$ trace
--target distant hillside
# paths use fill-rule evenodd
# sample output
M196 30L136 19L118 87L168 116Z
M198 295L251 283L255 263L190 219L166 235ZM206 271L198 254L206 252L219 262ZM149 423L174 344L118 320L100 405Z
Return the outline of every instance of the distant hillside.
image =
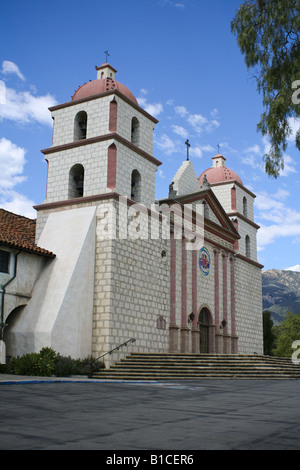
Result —
M289 311L295 314L300 314L300 272L290 271L283 271L273 269L275 270L263 271L262 274L262 283L263 287L262 291L263 295L263 310L268 310L272 312L271 318L275 324L279 324L282 320L285 313Z

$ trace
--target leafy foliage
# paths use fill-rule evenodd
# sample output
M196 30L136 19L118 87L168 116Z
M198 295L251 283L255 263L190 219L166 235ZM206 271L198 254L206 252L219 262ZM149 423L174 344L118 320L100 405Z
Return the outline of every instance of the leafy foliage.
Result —
M74 359L57 354L54 350L48 347L43 347L39 353L32 353L21 356L13 357L10 362L5 368L4 372L17 375L34 376L51 377L49 376L66 377L72 375L86 375L90 376L95 372L99 370L105 366L90 355L84 359Z
M294 316L291 312L287 312L286 316L280 325L275 327L274 328L275 335L276 339L275 341L276 347L273 351L274 355L280 357L292 357L293 351L292 345L294 341L300 340L300 314Z
M264 155L266 173L276 178L284 167L284 153L287 147L287 141L292 132L291 118L297 118L300 114L299 98L293 100L293 96L299 97L299 93L294 88L300 89L300 0L247 0L240 6L231 24L231 30L236 36L241 52L245 57L247 68L253 70L258 90L262 95L265 109L258 124L258 130L270 139L270 151ZM300 127L296 135L296 146L300 151Z

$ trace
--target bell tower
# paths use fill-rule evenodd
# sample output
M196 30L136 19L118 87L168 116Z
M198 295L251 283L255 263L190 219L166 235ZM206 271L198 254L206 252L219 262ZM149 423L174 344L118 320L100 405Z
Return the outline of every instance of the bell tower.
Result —
M153 155L153 130L158 121L139 106L132 92L123 84L115 80L116 71L110 64L106 63L96 68L97 79L86 83L79 87L68 102L49 108L53 119L53 139L52 146L42 151L48 163L47 194L43 206L67 203L80 203L87 198L96 198L102 195L114 192L149 207L155 200L155 172L161 163Z

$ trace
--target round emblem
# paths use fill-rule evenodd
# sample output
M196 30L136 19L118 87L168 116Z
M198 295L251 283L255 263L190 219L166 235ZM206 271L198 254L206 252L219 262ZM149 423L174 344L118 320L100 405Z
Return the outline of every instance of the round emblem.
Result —
M204 247L200 249L199 254L199 266L202 273L202 274L206 276L209 275L210 269L210 255L208 251L205 247Z

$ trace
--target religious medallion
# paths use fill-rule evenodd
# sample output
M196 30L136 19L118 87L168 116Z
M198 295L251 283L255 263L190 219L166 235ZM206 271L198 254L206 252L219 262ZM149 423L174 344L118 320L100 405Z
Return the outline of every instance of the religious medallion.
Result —
M210 261L211 263L209 251L204 247L202 247L199 252L199 266L202 274L206 276L209 275L210 269Z

